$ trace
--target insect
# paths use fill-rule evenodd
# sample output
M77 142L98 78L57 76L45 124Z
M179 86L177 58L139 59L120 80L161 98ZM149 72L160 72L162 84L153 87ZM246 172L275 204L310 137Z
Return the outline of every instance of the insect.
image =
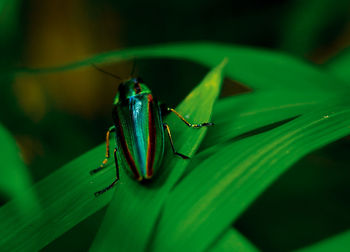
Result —
M115 162L116 172L116 178L109 186L95 193L95 196L99 196L113 187L119 181L119 166L127 167L130 174L138 181L142 181L151 179L160 165L164 154L165 133L168 135L173 153L178 156L184 159L190 158L176 151L173 142L169 125L164 120L164 116L169 113L173 113L177 116L189 127L196 128L213 125L213 123L209 123L191 124L180 114L172 108L170 108L158 102L146 84L139 78L130 78L120 84L113 105L112 116L114 125L107 130L106 137L106 151L105 158L100 166L89 173L93 174L105 168L110 156L110 133L115 132L115 136L116 146L113 153ZM94 66L97 69L116 78L121 78Z

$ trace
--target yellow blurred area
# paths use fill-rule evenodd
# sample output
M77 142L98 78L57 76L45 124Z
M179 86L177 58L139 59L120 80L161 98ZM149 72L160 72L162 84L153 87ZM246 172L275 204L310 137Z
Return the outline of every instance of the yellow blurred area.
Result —
M38 140L30 136L26 135L16 135L16 141L21 151L20 153L21 153L23 160L25 164L30 164L33 160L35 158L38 156L43 156L45 152L44 148L41 142Z
M28 3L33 11L29 11L27 30L27 41L24 54L25 58L23 65L30 67L41 67L59 65L74 61L83 59L99 52L115 49L122 47L122 41L119 40L121 31L121 22L118 14L106 6L102 13L94 13L92 7L88 5L86 1L81 0L61 1L57 0L45 1L33 0ZM15 81L14 90L18 97L19 103L25 112L33 121L38 122L53 108L66 111L87 118L93 117L104 109L110 109L117 87L118 81L102 74L93 68L88 68L79 70L47 75L21 77ZM121 64L108 69L119 76L127 76L130 72L131 64Z
M46 99L42 85L34 78L28 78L21 80L17 81L13 84L14 92L18 98L18 102L27 116L31 118L35 123L41 120L47 111Z

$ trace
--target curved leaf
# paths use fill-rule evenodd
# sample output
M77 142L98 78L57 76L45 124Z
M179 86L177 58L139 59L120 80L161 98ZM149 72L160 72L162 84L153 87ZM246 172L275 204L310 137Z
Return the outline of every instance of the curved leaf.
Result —
M25 220L21 216L14 214L18 201L12 201L0 208L0 230L4 230L1 234L0 245L1 250L6 251L35 251L39 250L92 214L96 212L109 203L112 197L112 193L108 192L96 199L93 194L110 183L115 176L115 171L113 165L93 176L89 176L89 171L97 167L104 156L105 143L97 147L61 168L46 178L35 184L34 188L28 191L32 193L37 192L42 208L42 212L35 212ZM195 97L206 95L208 90L212 90L211 93L212 99L205 101L207 107L211 107L217 95L221 78L222 65L205 79L201 88L196 88L183 105L179 106L179 111L183 111L185 115L188 114L194 119L208 120L210 116L209 110L192 110L198 105ZM179 119L172 116L168 121L170 126L175 126L173 134L176 139L175 146L182 147L179 151L190 153L194 151L193 146L198 146L200 139L204 137L205 129L187 129ZM172 178L175 182L182 165L187 162L176 158L170 153L167 158L174 163L178 163ZM120 184L127 183L133 183L121 168L121 179ZM195 144L186 146L185 142L190 138L195 139ZM128 205L132 205L133 199L129 197L124 203ZM143 191L152 190L152 189L146 187ZM119 189L128 186L126 185L120 186ZM168 176L164 173L161 177ZM211 83L212 85L205 85ZM159 188L152 188L155 190Z
M274 90L278 89L283 90L312 91L315 96L317 92L325 92L334 91L336 88L343 89L343 83L317 68L300 60L282 53L272 52L239 46L211 43L186 43L184 44L176 44L151 46L104 53L96 55L88 59L57 67L37 69L23 69L17 72L17 74L42 73L52 73L62 71L71 70L86 66L91 66L92 62L96 64L101 63L106 64L136 58L163 58L167 57L191 60L212 68L224 58L228 58L229 62L226 68L226 72L230 77L243 83L257 90Z
M349 251L350 245L350 230L345 232L337 235L321 241L308 247L297 250L297 252L328 252L330 251L345 252Z
M20 13L21 1L19 0L0 0L0 45L2 46L6 44L4 43L9 43L13 37L14 33L19 30L18 29L19 19Z
M350 133L350 110L348 106L339 105L321 108L303 115L291 122L265 133L249 137L222 147L222 151L216 153L205 160L177 186L171 196L167 199L163 214L159 223L157 235L153 243L155 251L180 250L184 249L202 251L215 241L218 237L251 203L269 185L294 163L309 152L344 136Z
M217 252L224 251L247 252L258 252L259 250L253 245L241 234L236 230L232 228L229 228L225 233L223 237L220 237L220 240L209 250L212 252L219 251Z
M0 189L3 194L8 196L11 199L16 199L16 204L14 212L24 216L21 217L25 217L40 209L39 207L37 198L34 192L28 190L32 183L30 175L20 156L19 150L14 140L7 130L0 125L0 150L1 148L0 155L1 164L0 173Z
M106 248L130 250L157 249L167 248L166 241L171 245L177 236L188 235L178 228L179 223L192 222L188 234L194 240L184 239L170 249L186 247L198 249L215 248L215 243L220 234L225 232L237 215L274 179L298 158L317 146L340 136L345 131L333 129L329 134L321 129L325 136L313 135L322 139L317 143L310 138L305 146L300 147L299 128L310 122L306 120L320 104L331 98L334 105L334 97L344 100L346 86L343 81L308 64L283 54L241 47L210 43L192 43L138 48L101 54L86 60L57 68L30 70L23 70L20 74L37 73L47 73L74 69L94 63L110 63L131 58L168 57L192 60L211 67L215 65L224 57L231 58L227 68L229 76L254 88L257 92L223 101L215 109L218 113L215 120L218 124L209 131L206 148L199 156L203 157L207 156L205 161L195 157L190 164L191 170L197 163L201 166L193 170L174 190L174 202L178 202L179 187L183 189L184 196L188 197L185 205L173 208L173 217L168 202L164 214L171 217L167 227L162 217L156 229L152 229L165 199L183 172L188 162L167 155L164 162L168 166L150 186L141 187L121 170L121 180L100 232L93 246L93 251ZM62 168L36 185L43 209L43 214L37 213L24 221L12 213L16 202L10 202L0 209L0 230L7 230L0 243L0 247L10 250L38 250L108 203L111 198L111 193L107 193L96 199L92 196L94 192L108 185L115 177L113 167L90 178L87 171L97 167L104 152L102 145ZM214 187L229 204L222 207L214 197L212 206L203 200L203 214L208 213L208 221L212 220L216 214L220 214L219 222L211 221L214 226L212 235L198 232L202 236L203 244L199 244L194 229L202 230L209 222L198 223L197 212L192 216L186 214L179 219L177 212L200 198L199 192L209 193ZM178 118L171 116L168 121L173 131L175 146L180 152L193 154L203 136L205 130L187 129ZM205 90L198 100L194 100L180 109L195 122L200 119L207 120L211 110L212 100L218 93ZM266 173L254 165L248 166L250 159L264 160L263 154L270 158L266 162L274 160L275 173L269 166ZM267 144L272 139L282 144L282 135L291 143L286 148L293 153L288 160L284 160L283 149ZM228 180L233 183L234 197L228 197L229 191L222 191L220 187L220 176L229 174ZM293 121L273 127L269 125L295 116L303 115ZM252 181L245 177L237 182L232 176L239 176L246 171ZM283 153L274 159L264 148ZM265 126L269 126L270 131L250 132ZM257 184L253 189L242 192L238 188L247 188L251 184ZM158 240L165 236L164 230L173 228L164 241ZM196 109L195 106L211 108L206 111ZM230 155L234 154L234 159L227 159L223 152ZM199 177L202 183L198 188L194 188ZM191 205L187 206L187 214L193 210ZM217 213L211 208L220 205ZM293 140L300 149L294 149ZM311 138L312 133L306 130L306 134ZM228 206L235 210L229 213ZM216 147L207 147L219 143ZM295 140L288 132L295 135ZM336 126L341 127L342 121ZM275 163L280 164L276 169Z
M320 47L319 41L323 34L326 33L330 25L336 23L345 18L348 17L348 11L350 4L348 0L339 0L336 4L331 0L313 0L305 1L295 0L290 2L293 6L289 8L290 12L286 16L285 25L282 30L282 48L292 53L297 54L302 56L310 53L314 50Z
M201 150L232 138L249 134L255 134L257 129L263 130L267 130L269 125L272 126L276 123L302 114L313 109L320 101L312 95L289 92L288 94L284 92L276 91L274 92L264 92L245 94L224 99L215 105L215 111L218 111L213 116L213 121L216 124L214 128L209 129L206 139L201 148Z
M151 236L153 228L159 215L163 203L171 189L181 176L189 162L177 157L168 152L162 166L165 171L153 181L151 186L147 187L138 183L131 178L124 175L121 179L121 183L116 186L115 194L107 212L99 232L92 247L91 251L107 251L115 248L115 244L118 244L118 249L122 251L144 251ZM186 118L195 122L205 122L209 121L213 105L219 94L222 77L223 66L227 63L223 62L209 73L198 87L192 91L178 107L177 110ZM175 144L177 151L186 155L192 156L198 147L206 132L206 128L197 129L187 128L182 121L173 116L166 119L173 131Z
M106 205L111 200L111 195L107 194L97 199L92 194L109 182L114 173L112 169L102 172L94 177L89 176L89 171L97 167L100 161L101 153L104 153L104 145L101 145L58 170L36 184L30 192L37 192L42 208L42 212L36 212L24 219L19 215L15 215L16 211L17 200L12 201L0 208L0 228L1 232L0 247L2 251L38 251L59 236L80 222Z
M326 65L326 66L330 72L345 82L349 85L350 85L350 48L348 48L342 52L329 62Z

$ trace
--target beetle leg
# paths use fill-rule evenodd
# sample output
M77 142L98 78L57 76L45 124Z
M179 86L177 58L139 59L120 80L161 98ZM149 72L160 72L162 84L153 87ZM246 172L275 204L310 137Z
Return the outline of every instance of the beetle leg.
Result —
M189 159L189 157L177 152L174 147L174 146L170 130L170 127L167 125L169 124L163 123L163 125L166 130L169 137L172 149L174 154L179 156L184 159Z
M111 126L113 127L110 127L106 134L106 151L105 158L102 163L99 167L95 169L90 171L91 176L92 175L98 172L104 168L105 168L106 163L107 163L110 156L109 145L109 143L110 133L115 131L115 126Z
M109 190L116 184L119 179L119 168L117 160L116 153L117 149L115 147L114 151L114 155L116 170L116 179L111 183L113 184L111 184L105 188L99 191L95 192L95 194L93 194L97 197Z
M197 124L192 124L187 121L184 117L172 108L167 108L168 111L172 112L176 115L188 126L194 128L198 128L206 126L213 126L214 124L215 123L208 122Z

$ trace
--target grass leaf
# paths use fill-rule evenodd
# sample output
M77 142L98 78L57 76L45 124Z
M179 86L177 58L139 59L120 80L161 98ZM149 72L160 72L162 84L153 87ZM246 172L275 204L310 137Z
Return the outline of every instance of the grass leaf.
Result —
M258 252L259 250L246 239L241 233L236 230L232 228L229 228L219 240L214 245L210 250L212 252L230 251L241 252Z
M19 203L18 200L13 200L0 208L0 228L1 232L0 247L3 251L35 251L39 250L64 233L109 203L112 197L112 193L106 193L100 197L95 198L94 193L109 184L115 176L114 166L112 165L108 168L93 176L90 176L89 171L97 167L100 163L104 156L105 144L102 144L61 168L36 184L28 192L33 193L37 193L42 207L42 212L35 212L27 218L23 219L21 215L16 214L16 208ZM205 101L207 107L212 107L214 101L218 93L220 84L222 65L205 78L202 88L197 88L192 94L194 99L202 96L207 95L207 91L211 90L212 99ZM206 129L187 129L179 119L172 116L169 120L171 126L175 126L173 136L180 140L174 143L181 151L191 153L193 146L180 147L186 136L182 136L178 133L186 132L195 138L195 146L198 146L201 138L203 138ZM209 120L210 116L210 112L206 110L202 113L198 110L192 111L195 101L188 99L185 104L178 110L184 112L184 115L190 114L191 118L201 120ZM128 181L128 177L121 168L121 184ZM175 162L183 163L187 161L179 160L170 153L167 157ZM176 168L181 168L181 163ZM129 204L133 199L128 199ZM206 85L212 82L212 86ZM175 175L172 179L176 180ZM152 190L158 190L156 187Z
M122 173L120 182L116 187L115 193L99 232L92 247L91 251L107 251L115 248L115 244L118 244L118 249L128 251L143 251L147 246L164 201L168 195L169 192L181 176L189 162L173 155L172 153L168 151L162 166L165 171L156 178L149 187L140 184L129 177ZM198 87L193 90L177 108L178 112L193 122L205 122L209 121L213 105L219 94L223 68L226 63L226 60L210 72ZM196 129L189 128L178 118L172 115L165 120L173 130L174 142L178 152L191 156L194 154L205 134L206 128ZM141 232L135 232L136 229Z
M42 211L34 212L25 219L20 215L16 214L16 207L18 204L18 200L11 201L0 208L0 228L1 232L0 247L2 251L38 251L49 243L104 206L110 201L111 195L107 194L102 197L96 199L92 194L108 183L114 175L113 170L108 170L93 177L90 176L89 171L97 167L100 162L101 153L104 153L104 144L87 153L66 165L34 185L30 192L38 195Z
M329 60L331 61L326 64L326 66L330 72L348 84L349 87L350 83L350 70L349 72L350 66L350 48L347 48L338 55L333 59Z
M83 67L90 67L92 63L98 64L99 63L108 64L125 60L137 58L164 58L166 57L191 60L212 68L225 57L230 60L226 68L227 75L234 79L251 87L256 90L278 90L311 91L314 95L318 95L318 91L322 93L336 90L340 91L344 88L343 83L317 68L300 60L282 53L273 52L245 47L213 43L185 43L183 44L177 44L161 45L128 49L115 51L99 54L87 59L62 66L56 67L37 69L23 69L16 72L16 74L28 74L51 73L76 69Z
M3 194L7 196L11 199L16 199L16 205L13 211L20 215L24 218L36 211L39 211L40 207L39 207L37 198L34 192L28 191L32 183L30 175L24 163L20 156L20 152L17 146L15 141L7 130L0 124L0 141L1 145L0 158L1 162L0 177L0 189Z
M14 34L19 31L18 30L21 5L21 1L19 0L0 0L0 46L3 46L11 42L14 37Z
M282 48L294 54L297 54L302 56L320 47L320 40L324 37L324 35L330 27L330 25L338 22L348 16L348 11L350 4L348 0L339 0L336 5L332 0L321 0L298 1L291 1L292 6L289 8L290 12L286 16L285 25L282 30Z
M255 251L254 247L231 227L232 223L264 189L296 161L309 152L349 133L349 105L335 105L346 103L348 95L346 81L311 65L284 54L242 47L211 43L186 43L137 48L100 54L85 60L60 67L40 69L23 69L15 74L26 74L53 73L85 67L90 67L92 63L107 64L127 59L165 57L191 60L212 68L225 57L230 60L225 69L229 76L253 88L256 92L222 100L215 107L214 121L217 125L210 129L200 153L189 162L173 156L169 148L164 160L163 169L150 185L141 185L126 175L125 171L121 168L121 180L118 182L113 199L91 250L101 251L112 249L132 251L155 250L161 251L191 249L198 251L208 249L217 250L234 247L243 251ZM110 167L92 177L87 172L99 166L105 150L103 144L63 167L35 185L29 193L37 193L43 210L24 219L18 214L14 214L14 210L19 202L15 200L0 208L0 230L3 230L0 246L4 251L37 251L110 202L113 194L108 192L96 199L92 194L112 182L115 176L114 165L110 161ZM223 64L211 72L177 109L191 122L201 122L209 120L213 105L218 95ZM189 129L173 114L166 119L171 127L176 150L191 157L198 147L207 129Z
M261 131L267 130L272 127L277 123L294 117L311 110L319 103L319 99L310 94L305 95L297 93L291 92L287 94L279 91L269 92L250 93L223 99L215 105L215 109L216 113L213 116L213 120L216 124L216 127L209 129L206 138L206 140L201 147L202 150L216 144L221 143L229 139L236 137L243 137L248 135L246 134L256 134L258 128Z
M331 251L344 252L348 252L350 247L350 231L347 231L329 238L323 240L317 243L301 249L296 251L297 252L327 252Z
M307 113L288 123L265 133L256 135L222 146L221 150L200 163L175 189L167 201L159 225L157 235L154 241L155 251L180 250L184 249L201 251L205 249L218 239L220 233L224 231L252 202L259 195L276 179L295 162L308 153L350 133L350 107L342 105L337 106L333 106L320 108L314 111Z

